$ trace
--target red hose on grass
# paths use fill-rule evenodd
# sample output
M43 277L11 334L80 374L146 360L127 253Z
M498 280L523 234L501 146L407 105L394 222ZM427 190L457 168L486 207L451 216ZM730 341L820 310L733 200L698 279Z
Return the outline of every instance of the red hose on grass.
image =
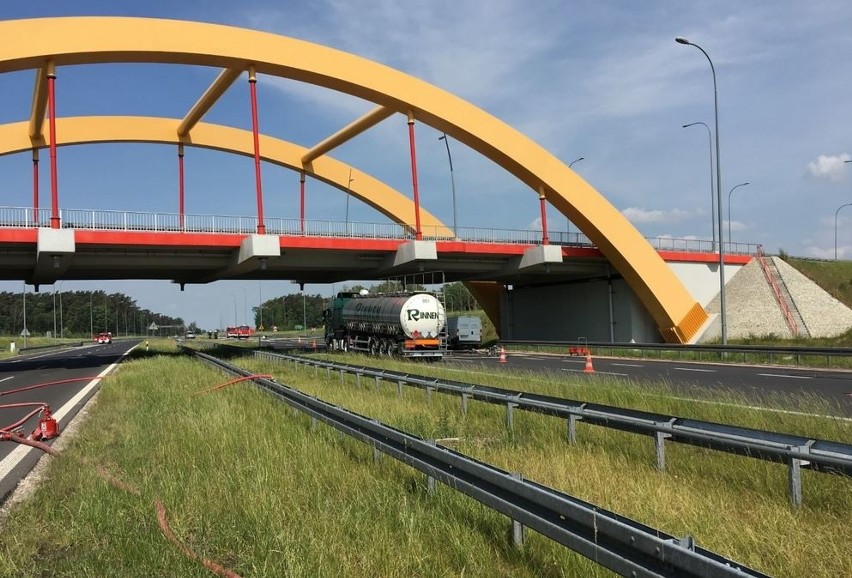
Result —
M90 381L98 379L105 379L105 377L94 376L96 377L87 377L69 378L56 381L33 385L10 390L2 392L0 392L0 397L24 391L45 387L79 381Z

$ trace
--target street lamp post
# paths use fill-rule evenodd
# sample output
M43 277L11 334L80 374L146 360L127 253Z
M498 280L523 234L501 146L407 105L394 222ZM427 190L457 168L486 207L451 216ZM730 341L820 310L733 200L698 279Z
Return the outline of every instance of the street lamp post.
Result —
M57 338L56 311L56 288L54 283L53 292L53 339L56 340Z
M23 302L23 324L22 335L24 339L24 348L28 347L27 346L27 340L29 333L27 326L26 313L26 283L24 283L22 296Z
M716 234L716 229L715 225L716 221L716 204L714 198L713 156L712 134L711 130L707 124L701 121L700 121L682 125L682 128L687 128L692 126L701 125L706 128L708 135L710 165L710 188L711 210L711 223L712 239L711 252L715 252L717 239Z
M453 223L453 230L455 238L458 239L457 223L456 200L456 193L454 181L454 175L452 159L448 142L449 142L445 133L437 139L439 140L443 140L446 146L448 158L451 181L452 199Z
M713 81L714 91L715 142L716 154L716 194L718 211L717 212L717 237L719 241L719 262L720 296L721 337L723 346L727 344L727 329L725 283L724 262L724 251L721 240L723 234L721 212L722 195L721 190L721 161L720 152L719 129L718 96L715 68L712 61L707 53L703 48L683 37L676 37L676 43L693 46L702 52L710 64Z
M751 184L748 182L744 182L735 186L729 191L728 202L728 232L729 252L730 250L730 244L732 244L731 227L731 195L735 189L744 186Z
M248 320L247 295L246 289L247 288L243 287L242 288L244 295L244 303L243 314L244 324L248 325Z
M566 215L566 243L568 242L568 238L570 230L570 220ZM584 157L580 157L572 161L568 164L569 169L573 167L574 164L580 161L584 160Z
M306 313L306 306L304 290L302 290L303 312L303 330L307 335Z
M352 171L350 167L346 192L345 215L346 230L346 234L349 235L349 203L351 182L353 182Z
M847 203L842 205L835 211L834 224L834 259L837 260L837 226L838 214L843 207L852 206L852 203Z

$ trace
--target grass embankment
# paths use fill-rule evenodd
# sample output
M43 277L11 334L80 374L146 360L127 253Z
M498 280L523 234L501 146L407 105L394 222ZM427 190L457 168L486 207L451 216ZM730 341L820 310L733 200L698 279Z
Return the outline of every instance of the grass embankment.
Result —
M13 511L0 538L0 575L167 576L209 576L207 571L187 560L160 535L151 503L156 496L165 501L174 532L197 551L245 576L606 576L606 570L531 532L522 551L510 546L508 520L447 488L428 495L423 476L387 457L374 464L372 449L291 413L275 400L242 383L199 397L191 394L229 379L187 358L163 355L126 362L115 377L107 379L82 431L49 470L50 479L31 500ZM514 437L506 431L504 409L471 401L467 417L461 415L459 399L435 394L427 405L422 391L410 389L398 400L394 383L377 388L366 378L359 390L350 376L341 386L338 375L245 359L240 362L258 372L274 372L280 381L427 438L449 438L462 451L676 535L694 534L699 544L776 576L852 576L852 559L845 534L852 523L852 497L847 480L804 471L805 505L799 512L788 508L785 467L672 444L668 449L668 472L654 471L653 444L648 438L580 425L578 445L566 445L562 420L517 412ZM844 422L737 410L704 404L688 405L634 387L587 376L570 380L528 375L459 374L433 365L391 365L418 373L441 372L458 379L697 417L852 441L852 432ZM141 488L140 498L105 483L82 456ZM352 356L348 361L365 364L365 358Z

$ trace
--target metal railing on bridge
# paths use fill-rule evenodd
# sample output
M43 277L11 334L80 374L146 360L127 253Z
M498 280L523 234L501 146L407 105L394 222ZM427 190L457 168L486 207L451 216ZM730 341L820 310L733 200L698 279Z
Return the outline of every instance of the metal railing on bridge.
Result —
M59 215L62 228L91 230L226 234L252 234L257 232L258 219L253 216L199 215L171 213L90 209L60 209ZM406 240L415 238L415 226L389 222L378 223L313 220L302 221L297 218L264 218L266 234L294 236ZM537 245L541 243L541 230L464 227L459 228L456 235L438 235L438 227L423 226L422 237L427 240L455 240L478 243ZM23 228L50 227L51 208L0 207L0 228ZM713 242L708 240L666 237L645 238L657 251L679 251L701 253L713 253ZM581 232L553 231L548 233L551 244L583 248L595 248L594 244ZM727 243L724 251L734 254L755 254L757 244Z

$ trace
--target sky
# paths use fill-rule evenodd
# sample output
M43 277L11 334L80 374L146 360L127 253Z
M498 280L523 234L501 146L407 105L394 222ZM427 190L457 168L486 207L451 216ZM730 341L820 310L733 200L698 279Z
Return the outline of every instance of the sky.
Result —
M711 142L704 126L681 127L697 121L714 128L713 80L708 60L694 47L674 42L679 35L701 46L713 60L717 77L724 230L736 242L762 244L766 252L829 259L852 259L852 206L837 210L852 199L852 109L852 33L852 4L844 0L742 0L625 2L613 0L372 0L114 1L48 1L0 3L0 20L79 15L138 16L202 21L256 29L326 45L388 65L451 92L507 122L569 164L589 182L646 237L712 238ZM144 144L67 146L58 153L60 204L65 208L177 212L177 166L174 147ZM204 67L105 64L58 69L57 116L113 114L183 117L219 71ZM289 282L226 281L180 288L166 281L64 281L58 289L122 291L142 306L209 328L252 319L250 309L262 300L299 290ZM260 132L310 147L375 106L371 103L337 92L261 74L258 83ZM459 227L541 229L537 195L504 170L451 139ZM193 148L186 153L187 214L255 215L253 160ZM330 153L411 195L406 118L396 115ZM445 223L453 223L451 189L445 144L433 128L417 124L417 160L421 203ZM268 217L298 217L298 174L278 167L263 165L264 214ZM30 154L0 156L0 206L26 207L32 205ZM0 74L0 123L25 121L29 115L34 71ZM248 90L242 77L203 120L251 130ZM308 182L307 219L342 220L346 210L345 193L318 183ZM355 201L348 206L351 221L388 222L380 213ZM547 219L550 230L565 230L565 220L550 206ZM308 284L305 293L331 295L334 287ZM0 290L21 291L22 282L0 282ZM48 184L49 163L43 162L41 180Z

